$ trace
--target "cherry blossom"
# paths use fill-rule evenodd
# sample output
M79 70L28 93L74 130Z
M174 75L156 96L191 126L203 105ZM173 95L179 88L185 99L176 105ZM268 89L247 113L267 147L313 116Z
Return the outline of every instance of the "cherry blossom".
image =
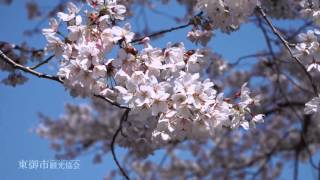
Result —
M81 19L81 16L76 16L76 15L80 10L76 5L71 2L69 4L68 2L67 9L68 13L59 12L57 15L62 21L64 21L68 22L75 19L75 18L80 19Z
M313 99L306 103L304 111L307 114L317 113L319 111L320 105L319 107L320 103L320 98L318 97L314 97Z
M221 28L223 31L228 32L236 30L239 26L241 24L245 22L249 16L253 13L255 8L259 1L255 0L242 0L235 2L231 0L221 0L215 1L205 0L201 0L198 2L198 6L205 11L210 18L214 21L214 27L217 28Z

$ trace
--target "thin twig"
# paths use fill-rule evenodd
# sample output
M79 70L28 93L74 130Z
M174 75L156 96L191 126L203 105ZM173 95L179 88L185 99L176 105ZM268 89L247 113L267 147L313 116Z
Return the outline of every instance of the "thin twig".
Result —
M33 69L33 70L38 68L43 65L47 63L51 60L54 59L52 58L56 56L52 55L50 56L45 60L34 66L29 69Z
M136 43L141 42L144 38L149 37L149 38L154 37L170 32L181 29L185 28L191 25L195 25L194 20L196 18L201 18L203 13L204 12L201 12L199 13L189 20L190 21L186 24L175 27L169 28L170 29L161 30L145 36L138 38L134 39L129 43Z
M178 144L178 143L179 142L175 143L171 146L169 146L166 152L163 156L160 162L157 167L152 173L151 178L150 180L156 179L156 174L157 172L155 171L158 171L162 169L164 164L166 161L168 157Z
M317 170L320 171L320 166L317 166L315 162L313 161L312 154L311 150L310 150L308 145L306 145L306 149L305 147L307 153L308 153L309 158L309 162L312 167ZM305 139L304 141L306 141Z
M251 54L239 57L236 62L230 64L232 67L237 66L240 62L241 64L241 61L246 59L253 58L264 57L272 55L269 53L257 53L255 54Z
M170 32L181 29L185 28L193 24L194 23L190 22L187 24L175 27L173 27L169 29L159 31L146 36L145 36L132 40L131 43L136 43L142 41L144 38L149 37L149 38L154 37Z
M320 180L320 167L318 170L318 180ZM320 166L320 160L319 162L319 168Z
M298 180L298 176L299 164L299 157L300 151L298 150L296 150L295 153L294 165L293 180Z
M289 41L293 39L300 33L301 33L301 31L310 26L313 25L313 21L308 21L310 22L307 22L302 26L290 35L288 38Z
M45 51L42 49L34 49L26 47L21 46L16 44L9 43L4 41L0 41L0 46L2 46L9 45L12 49L21 51L22 52L26 52L34 54L39 53Z
M261 174L270 161L271 159L271 155L270 155L265 158L263 163L262 164L255 173L254 172L251 179L253 180L257 178L259 174L260 175Z
M122 109L126 109L129 110L130 108L126 106L122 105L121 105L110 99L101 95L94 95L94 97L96 97L106 101L110 104L117 107Z
M305 102L286 102L288 101L281 103L277 103L275 107L272 108L263 112L263 115L264 113L267 117L268 116L276 112L283 110L285 108L289 108L291 106L299 107L300 108L305 106Z
M269 19L264 11L261 6L257 6L257 9L258 11L267 23L272 30L275 35L277 36L288 51L290 55L298 64L307 76L309 80L310 81L313 88L314 92L316 96L318 95L318 91L316 86L311 75L308 72L304 65L303 65L298 57L294 55L293 51L292 50L288 41L283 37L279 31L272 23L270 19Z
M124 177L128 180L130 179L126 172L125 171L120 164L117 158L115 151L115 145L116 139L122 128L122 126L123 122L127 120L130 109L127 109L124 113L121 118L120 123L118 128L113 136L111 143L111 150L113 158L116 164Z
M266 152L259 156L257 156L255 157L243 164L234 166L233 167L231 166L232 169L237 170L247 167L253 166L261 160L267 159L268 158L272 158L268 156L271 156L278 152L276 151L280 151L282 150L280 145L290 134L292 130L285 132L282 138L281 138L276 142L275 146L274 146L269 150L271 151ZM285 150L284 148L283 150Z

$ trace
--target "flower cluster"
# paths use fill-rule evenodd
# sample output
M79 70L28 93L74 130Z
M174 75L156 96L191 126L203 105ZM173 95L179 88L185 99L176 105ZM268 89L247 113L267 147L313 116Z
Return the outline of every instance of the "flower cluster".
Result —
M296 45L296 49L301 53L297 53L299 54L308 61L309 61L308 71L315 68L319 71L320 71L320 66L318 65L319 53L320 52L319 47L318 37L320 34L319 28L315 28L317 29L307 31L307 33L302 33L298 35L298 42L300 42ZM320 20L320 10L319 5L320 5L319 1L311 0L304 0L300 2L300 4L302 8L300 12L302 16L310 19L313 20L314 23L319 24ZM310 64L310 58L312 62Z
M257 115L255 116L251 114L249 106L258 104L260 98L251 98L246 84L244 84L239 95L232 99L227 99L223 98L223 94L218 94L214 88L214 84L208 79L202 80L199 74L204 68L203 55L198 51L186 51L183 44L172 45L163 50L153 47L145 40L145 47L141 52L137 54L133 60L129 58L120 65L121 69L116 73L115 78L117 84L114 88L119 103L128 105L134 111L143 113L145 119L149 116L159 117L157 126L154 130L152 134L154 140L161 144L166 144L168 141L188 139L208 138L210 135L214 135L216 130L226 127L234 128L240 125L248 130L250 124L262 121L263 115ZM133 56L127 54L126 57ZM125 53L123 50L119 53Z
M58 57L62 56L63 58L58 74L64 81L65 86L71 89L73 95L87 96L93 93L99 94L101 90L106 88L107 84L104 80L108 75L107 68L107 63L104 57L107 53L111 51L115 44L122 42L130 42L135 34L129 31L130 27L128 26L123 28L111 25L117 20L123 20L126 11L124 6L118 4L112 1L106 1L106 5L103 1L88 1L89 5L95 9L91 12L85 10L85 16L87 20L83 22L82 18L79 14L81 10L74 4L69 2L67 9L68 13L59 12L58 15L59 19L67 24L68 34L66 37L59 31L59 22L55 19L51 19L51 28L42 30L48 42L46 49L47 51L52 52ZM61 35L63 39L60 38Z
M210 41L212 36L213 36L213 34L211 30L204 30L198 29L194 28L196 29L192 29L192 31L188 32L187 36L190 41L196 44L200 43L202 46L206 46L209 41Z
M239 28L240 25L245 22L248 18L248 17L252 15L259 1L257 0L240 0L236 1L230 0L219 0L215 1L209 0L201 0L199 1L198 2L198 7L202 10L210 17L213 22L213 24L212 22L214 28L220 28L222 31L227 32L233 31Z
M105 96L131 109L131 115L138 116L138 120L133 120L123 130L123 134L136 134L129 137L137 136L136 128L141 130L144 142L149 142L157 147L161 147L171 141L190 139L205 139L215 135L221 128L235 128L241 126L246 129L258 122L263 122L263 114L254 115L250 108L259 104L259 97L252 97L245 83L235 96L230 98L224 98L223 93L217 92L212 81L203 77L205 67L208 63L208 50L204 49L192 50L187 50L182 43L170 44L164 49L152 47L149 42L150 38L144 38L141 42L144 46L139 52L132 44L134 33L130 31L130 25L126 24L123 28L116 25L119 20L123 20L126 11L124 6L118 4L114 1L88 1L92 11L84 10L86 20L82 20L81 9L72 3L68 4L67 12L58 12L59 19L67 25L68 34L64 36L59 30L60 22L54 19L51 20L51 27L42 31L48 42L46 50L54 53L55 57L63 57L58 74L67 88L71 90L71 94L77 96L84 96L98 95ZM224 23L237 25L242 21L237 8L250 8L255 2L241 2L227 6L227 2L220 4L224 15L229 17ZM117 50L117 57L107 60L105 55L113 50ZM128 146L129 142L125 140L118 142L124 146ZM212 8L217 5L210 2L208 8Z
M262 6L266 9L268 15L272 16L273 18L282 19L293 19L299 17L299 12L301 8L301 0L276 0L278 1L270 0L264 0L260 1Z
M306 31L308 32L299 34L297 39L298 41L297 45L296 46L296 55L302 59L303 59L303 63L307 66L307 70L310 71L314 69L320 72L319 57L320 59L320 45L318 41L318 37L320 33L317 29L313 30Z
M301 8L302 6L301 14L305 17L310 18L317 24L319 24L320 22L320 10L319 5L320 5L319 1L315 0L304 0L300 2Z

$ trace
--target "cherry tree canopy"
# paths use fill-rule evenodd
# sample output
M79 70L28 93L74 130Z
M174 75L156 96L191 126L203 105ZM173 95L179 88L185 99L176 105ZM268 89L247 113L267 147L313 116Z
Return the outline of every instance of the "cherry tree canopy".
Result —
M308 161L315 170L320 170L318 164L313 158L319 147L320 124L319 120L320 106L319 88L320 72L320 46L319 41L320 5L318 0L177 0L179 4L187 9L187 13L176 19L181 25L146 33L131 28L130 19L140 15L134 10L136 6L160 13L153 1L141 0L78 0L60 4L49 12L42 12L35 1L28 2L29 18L41 16L50 20L49 25L40 31L48 43L41 49L32 48L32 43L19 45L8 42L0 42L0 70L9 74L1 83L12 86L22 85L28 81L27 74L61 84L71 96L89 99L92 104L82 105L66 104L64 115L57 119L41 114L41 122L34 132L49 140L59 159L72 159L91 149L96 149L95 161L99 162L102 155L110 153L118 168L105 177L112 179L121 176L127 179L184 179L188 178L205 179L219 178L223 179L240 178L274 179L280 175L286 161L294 161L294 178L298 178L299 161ZM228 35L239 30L244 23L253 23L262 33L268 49L242 57L232 63L207 46L218 30ZM188 27L190 31L184 36L197 47L191 49L177 39L168 42L166 47L157 47L153 45L152 40ZM302 21L303 25L294 29L280 29L272 23L279 20ZM39 67L43 67L54 61L57 71L53 74L47 74L39 71ZM160 163L148 160L159 149L168 152ZM122 162L117 158L114 146L120 146L128 150ZM249 58L257 59L243 71L238 65ZM190 158L185 158L177 152L190 153ZM161 0L162 4L167 5L170 0ZM11 1L2 0L1 3L11 4ZM36 29L27 32L31 34L37 33Z

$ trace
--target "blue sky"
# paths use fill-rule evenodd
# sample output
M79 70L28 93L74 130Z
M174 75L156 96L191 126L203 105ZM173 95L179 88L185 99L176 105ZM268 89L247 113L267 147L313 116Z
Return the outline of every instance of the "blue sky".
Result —
M110 154L104 157L103 163L98 165L92 165L92 156L83 156L79 157L81 165L80 170L23 170L18 169L18 160L49 160L54 159L54 153L49 147L48 141L40 138L29 130L37 125L38 121L37 112L41 112L52 117L57 117L63 113L64 108L64 104L68 102L81 103L85 102L85 100L71 98L61 85L50 81L44 80L29 76L30 80L25 85L14 88L0 84L0 141L2 144L0 147L0 180L20 179L29 180L36 180L45 179L49 180L60 179L76 179L81 180L89 179L96 180L101 179L109 171L115 167ZM238 31L229 35L217 33L213 40L209 46L216 52L223 54L225 58L234 61L238 57L252 53L265 48L265 44L262 34L252 25L245 25ZM41 36L29 37L23 36L22 31L29 27L32 28L39 22L35 21L28 21L25 9L25 4L26 0L15 0L12 6L0 6L0 20L2 23L0 31L0 40L19 44L24 41L36 47L43 47L45 44L45 39ZM187 47L193 47L185 38L188 29L168 34L165 37L152 43L154 46L165 47L168 41L176 42L181 41L185 43ZM175 22L167 19L162 16L147 12L149 19L149 24L152 30L157 30L166 28L176 26ZM312 172L308 166L304 165L300 170L300 176L309 179L315 179ZM184 15L184 9L179 8L176 4L172 4L170 7L165 9L168 13L176 12L172 15ZM290 163L283 175L281 179L291 179L292 171ZM44 8L50 7L58 1L49 0L42 4ZM287 22L285 26L296 25L297 21L291 24ZM5 77L6 73L0 72L0 78ZM47 22L42 25L47 27ZM136 25L132 24L134 30ZM41 69L49 72L51 70ZM157 155L153 158L158 159Z

